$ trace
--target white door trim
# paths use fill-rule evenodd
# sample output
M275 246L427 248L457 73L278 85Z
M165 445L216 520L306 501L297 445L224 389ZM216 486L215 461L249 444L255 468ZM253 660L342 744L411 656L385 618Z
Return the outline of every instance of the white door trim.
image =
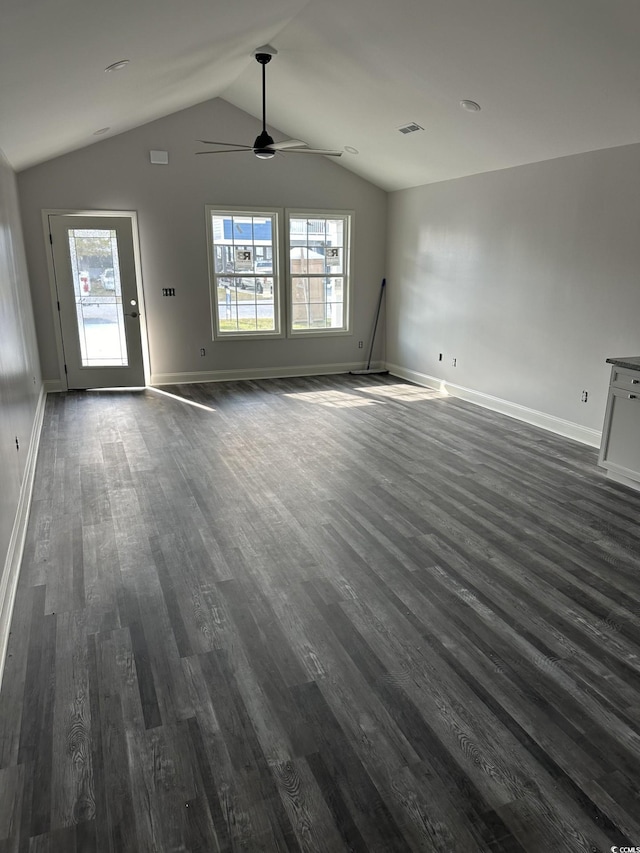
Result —
M65 372L65 364L62 333L58 308L58 303L52 247L49 232L49 216L69 216L112 217L129 218L131 223L133 242L135 270L138 287L138 302L140 318L140 328L145 384L149 386L151 373L144 293L139 244L139 235L136 211L73 209L42 209L42 218L53 319L61 390L68 390L68 384Z

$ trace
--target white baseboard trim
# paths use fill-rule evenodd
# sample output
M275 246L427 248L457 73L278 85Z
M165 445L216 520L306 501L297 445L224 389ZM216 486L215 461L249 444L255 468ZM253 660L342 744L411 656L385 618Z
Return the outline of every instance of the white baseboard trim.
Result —
M64 391L65 389L61 380L57 379L57 380L43 380L43 386L45 393L56 393Z
M491 410L496 411L527 423L590 446L599 447L601 442L601 432L548 414L477 391L460 386L435 377L389 363L385 365L391 374L423 386L438 390Z
M3 675L14 603L25 542L35 476L36 463L46 402L47 392L43 382L38 400L31 433L27 456L14 524L0 582L0 685Z
M636 491L640 491L640 481L630 478L610 469L605 472L607 477L607 478L615 482L626 486Z
M185 372L181 373L152 373L150 382L151 386L162 385L200 383L275 378L297 377L346 373L352 370L358 370L364 367L362 362L322 365L309 365L290 367L255 368L213 371ZM383 367L377 363L371 367Z

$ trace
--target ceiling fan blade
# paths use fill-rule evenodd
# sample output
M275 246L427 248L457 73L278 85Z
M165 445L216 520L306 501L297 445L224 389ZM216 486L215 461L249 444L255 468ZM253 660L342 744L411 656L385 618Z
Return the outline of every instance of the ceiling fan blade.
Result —
M300 148L289 148L281 151L282 154L289 153L301 153L323 155L328 156L341 157L343 152L339 151L322 149Z
M301 147L307 144L299 140L290 139L272 144L269 147L275 150L279 150L286 149L292 147Z
M229 153L233 153L237 152L242 153L252 152L254 150L251 148L229 148L225 149L210 150L195 152L197 154L208 154Z
M223 145L228 146L233 146L239 148L247 149L251 149L253 147L240 143L233 143L216 141L202 140L196 140L203 144Z

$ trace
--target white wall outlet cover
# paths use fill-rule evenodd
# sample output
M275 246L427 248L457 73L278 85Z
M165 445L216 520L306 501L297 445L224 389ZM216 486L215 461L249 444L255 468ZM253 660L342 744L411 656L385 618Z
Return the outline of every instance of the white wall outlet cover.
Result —
M156 150L150 150L150 162L153 164L167 165L169 161L169 156L168 151Z

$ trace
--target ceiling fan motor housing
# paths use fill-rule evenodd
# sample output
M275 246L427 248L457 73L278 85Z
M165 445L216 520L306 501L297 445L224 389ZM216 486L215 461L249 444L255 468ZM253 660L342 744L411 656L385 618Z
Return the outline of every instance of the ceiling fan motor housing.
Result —
M275 156L275 152L271 147L274 143L273 139L266 130L263 130L256 139L253 146L255 155L262 159L269 159Z

